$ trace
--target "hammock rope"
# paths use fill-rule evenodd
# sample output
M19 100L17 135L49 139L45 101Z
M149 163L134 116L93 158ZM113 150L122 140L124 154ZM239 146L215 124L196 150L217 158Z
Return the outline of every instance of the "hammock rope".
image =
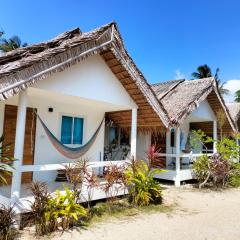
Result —
M87 143L79 147L74 147L76 148L66 146L60 142L48 128L46 125L37 113L35 112L36 115L50 141L54 147L59 153L67 158L72 159L77 159L83 156L91 147L95 141L100 131L102 125L104 121L104 117L103 119L91 138L89 140Z

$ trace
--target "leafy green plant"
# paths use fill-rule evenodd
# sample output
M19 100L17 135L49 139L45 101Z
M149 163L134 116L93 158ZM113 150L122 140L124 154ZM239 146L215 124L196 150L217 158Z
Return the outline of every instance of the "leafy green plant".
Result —
M11 157L11 144L4 144L4 139L3 134L0 138L0 185L3 184L7 184L6 176L10 176L13 169L12 164L15 158Z
M150 205L148 204L155 203L161 203L162 201L162 194L160 184L155 180L154 179L154 175L164 171L163 170L157 169L151 170L149 166L143 161L139 161L133 160L132 161L130 165L125 172L126 177L128 185L129 197L129 201L133 204L139 206Z
M193 170L195 174L196 179L201 183L205 181L207 179L208 181L209 175L209 165L210 161L207 155L205 154L201 156L195 161L194 160L193 166Z
M110 203L111 203L118 194L119 190L123 187L124 187L123 178L124 172L123 174L123 169L121 166L113 165L108 165L110 166L105 166L104 171L104 177L105 183L102 188L102 189L105 193L107 198L107 202ZM109 211L111 207L111 204L109 204Z
M222 155L218 153L216 153L212 156L210 157L209 166L210 171L210 175L212 178L213 182L215 186L219 186L224 187L228 177L230 173L230 161L226 159L222 158Z
M34 198L34 200L32 204L31 205L31 209L30 222L32 222L35 226L35 230L37 235L41 236L42 235L48 234L53 231L56 230L56 226L55 219L49 219L47 223L45 215L46 212L49 208L49 201L51 197L48 191L46 183L40 182L35 182L31 184L30 189Z
M0 240L14 240L17 236L18 235L18 231L14 227L16 215L13 209L13 206L5 207L7 206L1 205L0 208Z
M156 145L151 145L148 149L147 154L148 166L151 168L156 166L159 159L159 158L158 154L160 153L160 149L157 148Z
M87 172L86 175L85 180L85 184L87 188L88 198L87 196L88 209L90 212L92 198L93 196L94 190L95 190L99 187L99 183L97 175L95 172Z
M234 187L240 187L240 163L233 163L231 167L231 173L230 171L228 182L229 186Z
M61 226L63 230L68 229L73 226L76 222L78 222L81 217L85 217L87 214L87 210L86 212L85 208L75 201L76 199L75 193L65 186L64 187L64 193L62 193L58 190L54 192L54 197L48 199L48 206L46 211L44 214L46 221L48 222L54 219L56 223Z
M199 186L200 188L206 184L207 182L211 182L214 186L219 186L224 187L230 180L231 184L229 185L237 185L238 177L238 173L239 171L234 168L234 161L238 160L239 154L240 149L235 140L239 138L236 134L236 139L230 139L225 137L220 140L216 141L216 145L217 153L214 153L210 158L206 155L201 156L194 162L193 167L194 172L197 179L200 183ZM194 144L194 141L199 142L204 146L210 142L214 142L212 138L207 136L203 131L199 130L197 131L193 131L194 138L192 140L192 144Z

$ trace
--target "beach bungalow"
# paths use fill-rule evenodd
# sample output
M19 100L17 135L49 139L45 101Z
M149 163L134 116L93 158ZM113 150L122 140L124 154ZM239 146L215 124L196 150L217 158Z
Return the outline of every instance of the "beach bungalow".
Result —
M217 139L217 111L223 110L226 120L223 129L224 133L229 134L236 130L232 119L218 91L214 78L190 81L182 80L156 84L150 86L125 49L121 36L115 23L111 23L86 33L77 28L64 33L51 40L14 50L0 57L0 131L5 137L4 143L13 143L12 154L15 158L13 174L9 180L9 185L0 187L0 203L18 203L20 207L29 196L26 186L33 181L44 181L48 183L49 189L53 191L60 186L56 181L58 177L58 170L64 169L67 164L72 163L73 159L88 158L92 163L92 167L97 171L101 172L100 168L108 164L110 160L117 160L121 162L130 156L143 159L150 144L156 144L162 148L158 163L155 167L168 168L168 172L155 177L175 181L176 187L183 181L193 178L190 166L192 159L201 153L192 153L185 148L190 131L200 128ZM95 199L104 197L100 194ZM212 153L216 149L212 145Z
M229 112L233 120L238 131L240 131L240 103L236 103L237 102L233 103L227 103L227 106L229 110Z

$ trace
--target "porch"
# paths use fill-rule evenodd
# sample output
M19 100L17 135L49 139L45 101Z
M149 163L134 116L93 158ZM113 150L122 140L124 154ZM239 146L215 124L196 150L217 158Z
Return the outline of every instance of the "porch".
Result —
M131 138L129 151L132 156L136 156L137 112L138 107L115 76L105 65L104 61L99 56L95 56L90 59L88 59L80 65L72 67L71 71L62 72L45 79L14 96L0 103L0 127L7 141L12 144L12 149L11 154L16 159L12 173L12 177L9 181L9 185L0 187L0 203L5 204L14 204L18 213L29 209L29 201L32 202L32 196L28 188L31 182L36 181L46 182L50 192L54 192L57 189L63 190L61 183L56 182L58 171L63 169L67 166L71 165L73 160L63 155L55 149L48 137L43 127L34 112L38 114L55 137L61 141L63 145L73 148L84 146L95 133L98 126L101 126L95 141L85 154L78 158L84 158L88 159L93 169L99 174L104 166L111 164L118 164L118 161L110 162L103 162L104 148L105 122L101 125L99 125L104 117L106 112L111 112L127 110L131 113L130 125L131 129ZM101 189L95 189L93 196L93 200L106 198L106 194ZM66 80L71 78L72 82L72 86L66 87ZM87 201L86 186L83 195L83 201ZM65 131L64 127L68 126L70 121L70 131ZM119 190L115 195L122 195L124 190ZM93 95L93 86L98 86ZM105 183L99 178L100 185ZM119 164L124 164L126 161L120 161ZM89 71L91 65L94 71ZM104 86L104 89L99 89L99 86ZM104 91L110 92L106 95ZM74 124L80 122L83 124Z
M155 167L161 168L168 171L160 174L156 175L156 178L167 180L174 181L176 186L180 186L181 182L189 180L194 179L194 174L192 168L194 161L203 154L207 154L209 156L216 152L216 141L218 138L218 126L216 114L213 111L208 102L205 100L177 127L169 129L167 129L165 133L156 136L152 135L152 144L156 144L156 145L160 151L158 154L158 162ZM210 143L206 146L203 146L201 142L198 141L194 143L193 139L195 138L193 131L197 131L202 130L205 134L213 139L215 143Z
M20 213L30 211L31 209L31 205L34 200L30 189L31 183L23 183L18 190L18 198L16 202L16 196L14 204L15 211ZM98 180L99 182L99 186L92 189L93 194L89 200L87 184L83 183L81 187L81 202L93 201L107 198L106 192L103 189L106 182L101 176ZM71 166L73 164L65 163L55 164L34 165L22 166L18 169L21 173L32 172L37 172L42 173L48 171L65 170L67 166ZM0 187L0 200L1 204L8 205L13 204L12 185L5 185ZM123 167L127 165L127 161L116 161L112 162L109 161L105 162L91 162L88 169L89 172L96 171L105 167L114 165ZM71 188L71 183L66 182L49 181L51 182L47 182L48 193L53 194L58 189L62 194L64 191L64 185ZM118 184L114 184L111 189L113 196L120 196L126 194L127 190L123 186Z

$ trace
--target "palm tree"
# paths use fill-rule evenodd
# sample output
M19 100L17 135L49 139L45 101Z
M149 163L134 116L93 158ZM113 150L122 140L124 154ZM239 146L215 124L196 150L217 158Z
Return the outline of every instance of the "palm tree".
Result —
M4 52L8 52L18 48L27 46L27 43L23 43L22 45L21 39L17 36L14 36L8 39L4 38L1 37L4 35L4 31L0 31L0 51Z
M240 90L239 90L235 92L235 102L236 102L240 103Z
M192 73L192 77L194 77L196 79L200 79L204 78L213 77L211 68L206 64L202 65L197 68L197 71ZM225 95L229 94L229 90L225 88L224 87L225 83L221 83L221 80L219 78L219 73L220 69L218 68L217 68L215 73L214 76L216 80L217 84L218 87L221 94L221 95Z

